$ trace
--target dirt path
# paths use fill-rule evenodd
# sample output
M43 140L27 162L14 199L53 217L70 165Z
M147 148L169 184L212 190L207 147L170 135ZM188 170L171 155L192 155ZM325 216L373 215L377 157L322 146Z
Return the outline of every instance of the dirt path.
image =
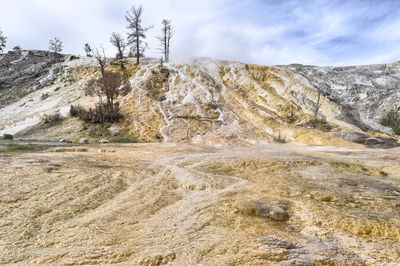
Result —
M299 145L278 145L225 148L189 145L113 145L61 148L35 153L0 153L1 180L0 205L0 263L73 264L130 264L157 265L169 263L175 265L201 264L208 265L241 264L255 265L280 263L305 265L310 264L338 264L342 265L400 263L400 149L384 150L303 146Z

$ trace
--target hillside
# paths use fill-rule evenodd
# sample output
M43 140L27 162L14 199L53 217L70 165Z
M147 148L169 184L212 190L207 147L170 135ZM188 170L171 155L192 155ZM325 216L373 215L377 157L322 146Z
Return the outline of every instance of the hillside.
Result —
M100 72L94 59L67 55L56 56L41 50L0 55L0 135L13 134L15 140L0 140L0 263L28 265L68 264L101 265L373 265L398 265L400 261L400 144L389 128L380 127L379 120L389 110L396 107L400 93L398 86L399 64L336 68L296 65L270 67L200 58L166 64L162 68L156 60L147 58L138 66L130 59L119 60L109 59L107 70L122 73L128 77L133 89L128 95L118 98L124 118L117 123L89 124L69 115L71 106L93 107L98 98L86 95L84 89L89 80ZM318 122L312 124L319 88L323 88ZM50 116L58 113L62 118L48 121ZM89 144L79 143L82 138L88 138Z
M281 138L288 142L341 145L342 141L339 137L348 134L343 132L379 131L390 134L390 129L379 126L379 119L399 99L398 81L399 69L397 64L379 66L339 68L324 68L295 65L280 67L258 66L234 62L218 61L206 58L198 58L182 63L167 64L161 68L158 62L146 58L138 68L131 60L109 60L108 70L123 72L128 75L133 86L133 92L120 100L125 119L112 127L114 132L102 131L99 135L110 139L114 135L135 139L140 142L180 142L222 144L249 143L269 143ZM23 51L21 55L10 52L0 57L1 108L0 119L0 135L7 133L23 138L53 140L65 139L77 140L83 137L91 137L98 129L69 117L70 105L92 106L97 98L84 95L83 86L98 70L95 59L64 56L53 60L53 54L37 51ZM321 72L331 86L323 94L319 117L327 122L317 126L320 130L314 130L308 123L313 117L318 94L316 87L321 84ZM44 115L53 114L59 111L65 118L62 122L45 126L41 121ZM363 135L363 139L371 137Z

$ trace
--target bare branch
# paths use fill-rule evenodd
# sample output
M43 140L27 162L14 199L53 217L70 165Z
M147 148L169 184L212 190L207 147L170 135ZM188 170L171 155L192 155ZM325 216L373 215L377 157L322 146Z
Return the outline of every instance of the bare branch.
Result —
M101 70L102 77L104 77L105 67L105 66L107 62L107 58L106 58L104 46L101 45L100 49L95 49L95 52L94 50L93 54L99 65Z

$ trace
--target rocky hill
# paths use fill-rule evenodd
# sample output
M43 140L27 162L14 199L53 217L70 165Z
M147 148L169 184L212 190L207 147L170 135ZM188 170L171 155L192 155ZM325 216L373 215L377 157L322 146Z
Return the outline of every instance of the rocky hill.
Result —
M59 73L61 73L63 64L57 64L65 60L65 56L62 55L58 56L54 54L42 51L23 51L19 52L11 51L8 53L0 56L0 108L1 108L19 99L33 91L41 89L51 84L57 78Z
M323 67L296 65L282 66L296 73L297 75L296 79L305 86L321 88L325 96L332 101L337 103L343 106L343 119L355 124L364 130L385 132L392 135L391 129L380 126L380 120L389 110L400 108L400 64L398 62L393 64L371 65L354 67ZM329 84L325 87L323 84Z
M379 121L384 113L395 107L400 98L399 81L400 70L398 64L339 68L296 65L274 67L252 65L235 62L218 61L206 58L193 59L183 63L171 63L161 67L157 61L145 58L140 66L136 66L130 59L120 60L110 60L107 69L126 73L134 89L129 95L119 99L124 117L118 124L103 126L86 124L68 115L71 105L93 106L97 98L85 95L83 89L88 80L99 70L94 59L69 56L56 57L52 54L40 51L24 51L20 54L13 52L0 56L0 134L12 134L22 138L54 140L64 139L77 140L85 136L97 141L98 137L109 138L127 138L142 142L181 142L214 144L269 143L275 141L341 145L344 141L338 137L356 136L356 141L374 138L372 144L380 141L376 136L366 135L362 131L392 133L390 129L380 126ZM319 114L320 123L311 125L318 96L318 88L324 89ZM55 123L43 123L43 116L61 113L62 120Z
M275 67L253 65L202 58L160 66L156 60L144 59L139 67L129 59L108 61L107 70L122 73L128 77L133 89L127 96L117 98L124 117L117 123L91 124L71 115L71 106L93 107L99 99L85 94L84 89L90 79L100 73L94 58L80 58L72 55L61 56L39 51L23 51L0 56L0 134L12 134L17 140L0 140L0 264L69 265L275 265L400 265L400 147L397 139L378 132L393 133L379 125L380 118L388 110L395 108L399 95L397 76L398 65L335 68L295 65ZM313 114L322 88L321 107L316 122ZM153 142L133 144L102 143L107 142ZM91 146L67 141L92 141ZM275 145L271 142L293 142Z

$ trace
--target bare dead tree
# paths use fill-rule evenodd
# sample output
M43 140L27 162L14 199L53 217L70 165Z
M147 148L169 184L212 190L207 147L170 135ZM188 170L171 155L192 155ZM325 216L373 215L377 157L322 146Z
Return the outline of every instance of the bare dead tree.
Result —
M165 62L169 62L170 51L170 47L174 33L173 27L171 21L166 19L165 18L162 22L162 24L161 35L156 37L160 42L160 49L164 55Z
M105 67L107 63L107 59L105 54L105 50L103 46L101 46L100 49L96 49L93 53L94 57L97 61L99 65L101 72L102 77L104 78L105 68Z
M315 108L314 118L315 122L317 120L317 116L320 108L321 107L320 100L322 92L322 91L319 87L318 89L318 97L317 102Z
M8 38L4 36L2 31L0 28L0 52L4 52L3 51L6 47L7 39Z
M128 43L131 47L130 51L130 55L136 57L136 64L140 64L140 57L144 57L144 52L147 46L143 41L146 37L145 32L149 30L149 29L153 27L143 27L142 22L143 7L140 4L137 8L134 6L132 7L130 12L128 11L125 17L128 23L128 27L126 27L132 31L128 35Z
M117 53L116 58L118 59L122 59L124 56L124 52L126 48L126 44L125 41L122 36L118 33L113 32L111 37L110 40L111 44L116 47L118 52Z
M103 84L104 82L103 92L105 95L107 99L107 103L112 112L114 109L114 99L120 96L124 96L132 90L131 85L128 79L115 72L106 71L104 75L104 79Z
M87 84L85 88L85 95L94 95L98 96L98 108L95 108L100 119L100 123L107 121L113 122L115 117L119 117L119 104L113 101L120 96L124 96L132 90L131 84L127 78L123 76L116 72L105 71L103 76L99 77L90 79ZM103 94L106 98L106 103L103 102Z
M314 120L317 120L317 116L321 106L323 105L320 103L321 99L321 96L324 90L326 91L330 89L330 85L327 83L325 79L324 78L324 82L322 86L317 87L318 91L318 96L316 105L315 110L314 116Z
M90 79L85 89L86 94L91 95L96 94L99 98L99 110L100 122L102 123L104 122L104 118L105 110L103 101L102 96L102 92L104 87L104 83L105 67L107 63L107 59L105 54L105 50L103 46L100 46L100 49L95 49L93 53L94 58L96 59L101 71L101 78L94 78Z
M49 51L52 52L57 56L61 53L63 46L62 41L56 37L55 38L49 41Z
M89 80L85 88L84 87L85 93L85 95L89 95L93 96L94 95L98 96L99 100L98 104L99 108L99 113L100 123L104 123L104 115L105 111L102 94L103 82L102 78L93 78Z

